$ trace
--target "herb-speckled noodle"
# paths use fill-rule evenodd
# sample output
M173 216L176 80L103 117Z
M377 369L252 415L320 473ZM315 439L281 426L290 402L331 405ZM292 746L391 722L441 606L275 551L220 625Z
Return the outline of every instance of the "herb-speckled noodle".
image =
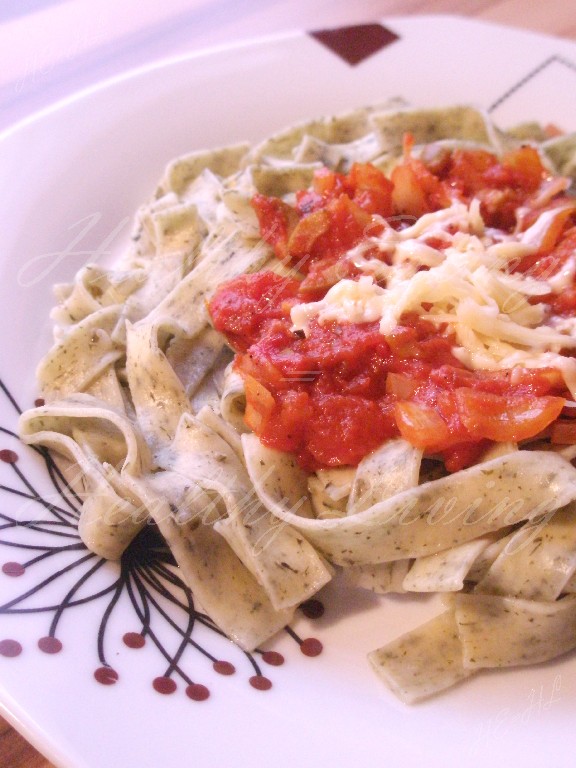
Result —
M56 286L58 305L53 311L54 345L37 368L44 404L21 415L20 432L25 443L45 445L64 456L84 504L79 529L88 547L106 558L118 558L146 521L153 520L171 548L185 578L204 608L227 634L247 650L258 646L290 621L296 606L323 588L338 566L356 586L379 592L446 592L454 595L439 617L370 654L370 663L396 694L409 703L437 693L483 668L538 663L576 648L576 470L569 461L574 452L503 444L470 468L439 478L420 450L394 439L362 460L359 466L305 473L291 456L263 446L243 423L244 381L232 367L230 350L211 326L206 304L218 285L236 276L264 268L286 272L259 235L258 221L249 201L256 192L287 198L308 184L321 165L345 173L356 160L388 169L399 159L404 134L411 131L416 144L483 147L497 153L528 139L536 144L545 162L567 176L576 170L576 141L573 135L548 139L533 125L504 134L476 109L458 105L447 109L365 108L339 117L322 118L285 130L253 147L243 144L180 157L168 164L153 198L137 212L132 245L111 269L88 264L69 285ZM511 324L497 346L504 356L522 347L527 332ZM533 312L527 299L516 304L517 321ZM562 372L575 391L574 369L568 362ZM518 297L517 285L510 281L502 288ZM486 325L469 338L477 347Z
M259 498L277 517L301 530L331 562L344 566L376 563L428 556L522 521L548 516L576 498L576 471L564 458L552 452L518 451L399 493L360 512L342 518L320 521L299 515L306 492L306 475L290 456L263 446L255 435L249 434L242 437L248 470Z

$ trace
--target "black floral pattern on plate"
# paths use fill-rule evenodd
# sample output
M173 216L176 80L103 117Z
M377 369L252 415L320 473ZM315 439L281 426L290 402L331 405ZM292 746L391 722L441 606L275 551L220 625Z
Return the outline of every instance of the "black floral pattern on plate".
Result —
M271 678L263 673L263 665L274 667L284 664L284 655L274 650L243 651L229 641L207 615L196 608L192 592L181 580L173 557L154 525L147 525L126 550L119 562L109 562L89 551L80 538L77 528L81 503L48 450L22 445L14 428L0 425L0 579L8 580L0 588L0 657L18 657L24 648L15 635L19 626L15 618L34 613L43 632L37 639L37 648L45 654L58 654L66 647L65 629L61 629L64 615L91 605L97 617L92 670L95 680L103 685L113 685L120 680L120 671L110 663L107 647L118 640L113 623L129 621L133 625L124 629L121 640L123 647L136 650L149 645L154 649L158 673L152 677L152 687L160 694L172 694L183 685L185 693L191 700L200 701L209 698L210 690L204 679L210 675L202 664L203 681L193 679L190 673L192 654L198 654L214 673L224 676L234 675L239 667L248 668L248 682L255 690L269 690L272 686ZM289 626L284 630L304 655L316 657L322 650L322 644L314 638L303 639ZM309 618L319 618L323 612L322 603L311 599L299 608ZM5 398L16 420L21 408L0 379L0 395ZM8 581L17 582L16 588L9 589ZM221 658L222 649L230 658Z

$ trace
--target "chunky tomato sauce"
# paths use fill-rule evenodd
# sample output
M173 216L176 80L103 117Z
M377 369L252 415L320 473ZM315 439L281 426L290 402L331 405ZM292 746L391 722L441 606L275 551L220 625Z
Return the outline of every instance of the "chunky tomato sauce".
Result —
M492 442L523 441L546 432L559 442L576 442L574 423L564 412L568 391L558 370L517 368L498 372L468 371L453 354L454 341L446 327L435 325L415 315L404 315L393 332L383 336L377 322L345 323L312 321L307 335L293 332L290 311L295 304L317 300L342 277L355 278L360 274L347 254L352 247L383 228L382 218L398 228L428 212L477 198L485 224L508 233L526 229L544 209L558 207L563 212L552 219L537 252L513 267L520 272L540 276L558 271L576 249L575 204L561 191L549 193L553 182L534 149L524 146L500 159L485 151L441 150L417 160L411 156L408 138L404 161L393 170L390 180L371 164L355 164L347 175L324 170L317 173L311 188L297 193L294 205L258 194L253 200L262 235L282 261L294 268L294 277L282 277L267 271L240 277L219 288L208 306L216 329L223 333L237 354L235 364L246 382L246 423L266 445L293 453L306 470L355 464L390 437L402 436L415 446L442 457L449 472L472 464ZM576 311L575 286L562 294L544 297L553 313L571 315Z

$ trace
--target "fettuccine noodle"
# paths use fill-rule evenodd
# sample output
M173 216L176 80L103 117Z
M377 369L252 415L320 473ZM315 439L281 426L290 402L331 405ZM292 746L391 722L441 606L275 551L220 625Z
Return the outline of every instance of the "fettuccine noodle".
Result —
M560 176L575 173L576 139L572 135L547 139L533 126L515 134L500 132L479 109L456 107L442 110L368 109L299 125L254 146L243 144L177 158L166 168L154 197L138 210L132 244L113 266L86 265L69 284L57 286L53 346L37 368L44 405L25 411L19 423L23 442L43 445L67 459L83 505L78 529L88 548L105 558L117 560L146 523L153 521L171 549L183 578L216 624L244 650L256 649L292 620L295 609L343 570L351 584L378 592L439 592L453 595L443 613L421 627L370 653L369 662L400 699L411 703L438 693L482 669L540 663L576 648L576 471L571 447L505 442L495 445L470 467L436 476L423 449L398 436L386 441L355 465L304 470L293 454L268 446L245 425L246 386L224 337L214 329L207 305L218 286L238 276L266 269L285 275L286 269L262 238L251 200L255 193L291 200L296 191L307 188L321 166L344 172L356 161L390 171L402 156L406 132L412 135L416 154L421 145L484 147L497 154L526 140L536 147L544 162ZM462 259L439 262L431 247L419 257L429 259L425 272L412 265L412 243L426 222L387 232L371 244L403 256L401 275L361 245L354 254L366 277L333 286L323 298L293 310L294 329L305 335L311 322L361 322L378 319L383 333L393 329L403 312L418 310L433 290L435 304L426 310L433 322L454 324L460 360L470 368L497 371L517 365L556 367L576 400L575 359L559 350L576 346L576 332L568 322L553 328L543 325L536 299L545 289L543 282L496 274L495 267L518 253L504 244L484 246L478 207L451 208L430 222L447 232L449 216L466 219L468 244L475 237L476 251L453 242ZM536 224L522 237L521 252L527 254L540 234Z

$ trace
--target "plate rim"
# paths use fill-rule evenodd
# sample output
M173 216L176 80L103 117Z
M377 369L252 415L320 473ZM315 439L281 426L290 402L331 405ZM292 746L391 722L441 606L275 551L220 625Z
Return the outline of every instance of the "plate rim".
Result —
M93 82L81 88L76 89L19 119L0 130L0 144L17 132L42 119L100 91L104 91L130 80L186 62L221 55L238 50L279 43L294 39L304 38L314 31L296 27L205 46L176 54L158 57L145 63L124 69L116 73ZM576 47L576 40L530 29L515 26L492 20L466 16L456 13L417 13L377 16L369 20L347 24L330 24L318 26L317 30L334 30L376 23L386 26L395 22L402 24L433 22L454 22L469 26L482 26L541 39L555 40Z
M4 142L22 130L84 99L135 78L144 77L152 72L170 68L179 64L231 53L241 49L247 49L304 37L309 33L304 30L288 30L212 46L157 59L112 75L73 92L53 102L10 125L0 132L0 152ZM6 721L43 755L50 761L65 768L80 768L81 764L76 760L72 762L70 756L63 751L56 740L38 724L39 723L0 685L0 710ZM576 41L500 24L492 21L460 16L456 14L420 14L412 15L385 16L374 21L393 27L394 22L406 23L413 20L456 21L472 26L488 26L501 29L511 33L521 32L534 37L560 41L573 46L576 52ZM347 25L333 25L330 29L337 29Z

